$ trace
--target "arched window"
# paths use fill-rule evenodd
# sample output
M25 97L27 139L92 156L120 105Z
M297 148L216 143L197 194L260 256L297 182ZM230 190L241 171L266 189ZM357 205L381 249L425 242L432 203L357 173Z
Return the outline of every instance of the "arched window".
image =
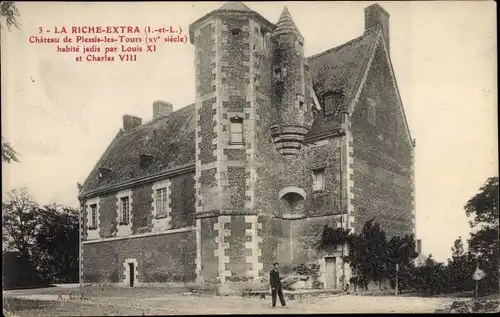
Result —
M282 209L283 215L291 216L294 215L303 215L305 212L305 201L306 195L303 189L294 187L289 187L282 189L279 193L280 204Z

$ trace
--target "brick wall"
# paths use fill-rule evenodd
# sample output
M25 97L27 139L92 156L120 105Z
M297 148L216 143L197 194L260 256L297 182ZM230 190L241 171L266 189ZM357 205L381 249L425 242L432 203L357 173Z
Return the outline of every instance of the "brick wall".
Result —
M99 210L99 234L101 238L106 238L115 236L117 229L117 199L115 194L108 194L108 195L100 197L99 202L100 205Z
M190 226L194 226L195 202L194 177L193 172L188 174L180 175L170 179L171 184L170 188L171 192L171 219L170 223L172 229L180 228Z
M211 217L207 218L200 219L201 225L201 246L201 275L205 281L217 281L218 277L218 273L219 267L218 257L216 257L215 252L218 248L218 244L215 239L218 234L218 230L215 230L214 226L217 222L217 217Z
M146 232L150 232L150 228L148 228L152 223L152 204L153 200L152 195L152 189L151 184L141 185L143 186L133 188L132 195L132 205L131 203L132 211L132 226L134 234L139 233Z
M194 226L195 202L194 173L188 173L170 178L170 192L168 193L170 204L170 217L169 226L161 229L175 229L185 227ZM152 232L153 195L152 182L132 188L131 211L131 217L133 234L138 234ZM117 226L117 204L116 193L111 193L99 197L99 206L98 210L99 214L99 234L100 238L110 238L116 236ZM83 235L85 240L87 235L87 215L88 209L84 209L83 216Z
M259 222L262 223L262 255L260 259L263 265L263 273L268 274L271 269L274 262L279 262L281 266L287 266L294 267L301 264L312 263L317 263L318 258L324 255L324 252L318 252L313 245L318 242L325 225L334 226L340 226L341 222L340 215L329 215L331 216L314 217L294 220L278 219L270 217L260 217Z
M179 233L158 235L138 238L83 244L83 279L84 283L93 282L102 282L121 283L125 278L125 271L124 264L127 259L136 259L138 264L138 283L170 282L195 281L195 260L196 254L195 231L188 231Z
M351 190L354 195L353 202L356 232L361 231L365 222L374 216L389 236L411 234L412 230L412 193L413 189L412 178L412 145L406 133L404 119L399 107L385 55L381 48L378 48L364 87L354 111L352 121L352 140L350 144L353 150L352 177L353 186Z
M278 216L282 216L288 212L283 209L283 205L279 202L279 192L286 187L297 187L303 189L306 194L305 206L306 214L312 216L326 214L336 214L341 212L340 159L340 153L339 142L333 141L327 145L303 149L294 159L284 159L277 154L273 144L270 141L265 148L261 142L261 156L264 160L257 173L258 177L256 184L256 197L259 197L255 205L257 210ZM320 191L313 191L313 170L318 168L324 168L325 177L324 184L324 189Z

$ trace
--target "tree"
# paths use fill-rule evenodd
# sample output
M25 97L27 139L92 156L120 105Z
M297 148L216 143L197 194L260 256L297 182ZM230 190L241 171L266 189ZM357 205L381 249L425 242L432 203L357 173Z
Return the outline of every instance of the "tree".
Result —
M24 187L20 190L13 190L6 195L6 199L2 201L3 242L9 250L13 250L18 252L18 260L17 269L20 274L19 279L15 284L22 285L26 284L31 285L35 284L39 282L35 271L36 267L32 260L33 248L35 241L35 236L40 225L39 208L35 200L30 196Z
M480 192L478 193L467 202L464 208L466 212L467 217L472 218L469 222L470 227L472 228L482 224L488 226L492 226L498 228L499 224L499 213L498 209L499 199L499 177L490 177L480 189Z
M0 3L0 16L4 19L7 26L9 30L10 30L12 26L17 27L15 28L20 28L20 24L18 21L19 15L20 17L19 11L14 1L4 1Z
M455 240L454 245L451 249L452 253L452 258L448 260L448 265L447 265L449 276L450 287L449 291L454 292L471 291L475 288L473 282L471 278L474 271L477 261L474 255L470 252L466 254L464 250L463 242L461 237Z
M79 269L78 265L79 257L79 228L78 209L58 204L45 205L40 211L41 219L41 225L35 237L35 242L33 256L38 268L38 273L45 279L54 283L61 283L74 282L78 281L78 277Z
M35 241L35 236L37 231L40 226L39 207L37 203L29 194L26 188L19 189L14 189L6 195L6 199L2 203L2 211L3 231L7 247L18 251L24 256L29 256L33 245Z
M374 281L379 282L379 288L385 276L388 251L388 243L384 232L380 227L378 223L373 223L375 219L374 218L366 222L360 235L354 235L351 240L347 262L349 262L354 273L360 280L369 281Z
M498 209L499 197L499 177L492 177L487 180L478 193L467 202L464 208L467 216L470 219L469 224L471 228L480 228L475 233L471 233L470 237L468 241L470 251L477 255L480 266L485 271L487 275L481 283L485 292L490 293L499 291L499 287L498 282L499 278L499 213Z
M19 157L18 159L19 154L13 147L13 146L2 137L2 162L10 163L13 162L19 162Z
M0 3L0 16L4 19L7 26L9 30L13 27L20 28L20 24L18 21L19 15L19 11L16 6L15 2L11 1L4 1ZM2 142L1 146L2 154L2 162L8 163L15 162L19 162L18 158L19 154L9 142L7 142L2 136ZM0 23L0 27L4 28L3 27Z
M416 244L413 235L406 235L402 238L398 236L392 237L388 244L388 255L385 276L391 280L391 284L395 285L396 279L396 274L398 278L398 289L401 290L409 288L413 281L415 267L414 260L418 255L416 251ZM396 264L398 267L398 272L396 273Z
M415 269L415 288L420 291L427 295L435 295L447 292L448 289L450 289L449 282L449 273L446 266L442 263L439 263L434 260L430 253L426 260L424 265Z

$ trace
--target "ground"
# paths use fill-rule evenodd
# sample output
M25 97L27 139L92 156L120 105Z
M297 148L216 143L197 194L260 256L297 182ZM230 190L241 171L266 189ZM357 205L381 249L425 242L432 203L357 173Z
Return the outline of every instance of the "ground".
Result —
M130 315L203 314L270 314L275 313L279 314L322 313L391 313L395 312L408 313L430 313L438 309L451 305L458 298L431 298L413 297L336 295L332 296L315 297L286 301L289 307L285 309L280 307L272 309L270 303L270 296L265 299L255 298L244 298L233 296L199 295L183 295L186 289L164 288L145 288L124 289L94 287L85 289L84 299L69 299L70 289L56 288L29 290L4 291L4 310L8 316L83 316Z

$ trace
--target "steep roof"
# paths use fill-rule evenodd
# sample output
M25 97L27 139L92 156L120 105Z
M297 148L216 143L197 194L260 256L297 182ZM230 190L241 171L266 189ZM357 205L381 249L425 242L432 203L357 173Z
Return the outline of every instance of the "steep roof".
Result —
M96 191L114 186L129 181L133 181L195 162L195 105L191 104L168 115L159 117L132 130L125 132L120 130L98 162L84 183L80 196L84 196ZM154 156L150 164L146 167L140 167L140 156L144 154ZM112 170L103 179L99 180L99 171L102 167Z
M298 36L303 42L303 38L295 23L292 18L290 13L287 7L285 6L275 26L275 28L272 33L274 37L281 34L292 33Z
M218 9L215 11L246 11L250 12L254 11L252 10L244 4L241 2L236 1L234 2L228 2Z
M345 109L354 98L358 89L360 81L367 67L369 58L373 51L376 42L378 29L374 28L365 31L363 35L346 43L310 57L308 59L314 89L320 101L323 93L328 92L341 91L344 95L344 107ZM308 137L318 136L327 132L340 128L340 115L335 116L325 117L322 110L316 118L310 131Z

